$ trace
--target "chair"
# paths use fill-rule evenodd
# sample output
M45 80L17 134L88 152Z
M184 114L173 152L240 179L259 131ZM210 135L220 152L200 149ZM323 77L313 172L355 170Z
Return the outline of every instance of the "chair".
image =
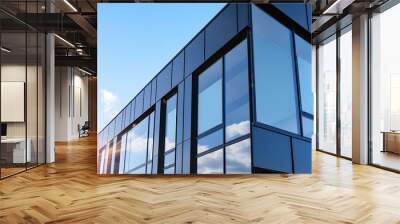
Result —
M87 137L89 134L90 125L89 121L85 121L85 122L80 128L80 125L78 125L79 137L79 138L83 137Z

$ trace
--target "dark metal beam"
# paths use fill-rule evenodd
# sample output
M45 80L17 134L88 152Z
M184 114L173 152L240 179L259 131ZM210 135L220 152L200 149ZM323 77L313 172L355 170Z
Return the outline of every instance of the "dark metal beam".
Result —
M55 56L55 65L58 66L73 66L86 67L92 70L93 71L97 71L97 61L96 57L88 56Z

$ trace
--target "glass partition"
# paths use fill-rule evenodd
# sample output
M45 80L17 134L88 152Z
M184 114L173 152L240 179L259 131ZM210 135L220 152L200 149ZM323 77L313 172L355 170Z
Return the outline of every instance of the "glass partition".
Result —
M340 155L349 158L353 157L352 156L352 38L351 25L341 32L340 41L340 101Z
M336 68L336 36L332 36L332 37L320 44L318 48L318 114L319 118L318 127L318 149L328 152L336 154L337 147L336 144L336 136L337 131L336 126L336 93L337 95L336 86L336 79L337 75Z
M400 6L399 4L379 14L374 14L371 20L371 33L372 49L371 60L372 69L370 83L371 88L370 99L370 119L371 123L370 127L371 149L371 162L376 165L396 170L400 170L400 65L398 56L400 51L400 33L397 28L400 20Z
M45 66L46 54L45 49L46 41L45 34L31 27L29 27L7 14L0 12L0 46L1 52L0 63L1 69L0 84L1 96L0 114L1 132L0 157L0 179L39 165L45 163ZM46 11L41 7L45 0L39 0L30 2L20 0L16 6L14 1L1 1L0 6L7 7L17 15L22 16L26 13L43 13Z

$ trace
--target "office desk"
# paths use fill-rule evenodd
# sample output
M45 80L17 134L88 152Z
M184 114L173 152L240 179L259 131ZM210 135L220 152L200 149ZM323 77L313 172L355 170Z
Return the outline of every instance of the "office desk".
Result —
M27 162L31 162L31 148L32 142L30 138L29 137L25 143L25 138L7 138L5 139L1 139L1 159L5 161L5 163L10 164L19 164ZM25 148L26 142L28 143L25 152Z
M385 131L387 132L382 132L383 136L383 152L390 152L398 154L400 154L400 133L399 131L393 132L395 131Z

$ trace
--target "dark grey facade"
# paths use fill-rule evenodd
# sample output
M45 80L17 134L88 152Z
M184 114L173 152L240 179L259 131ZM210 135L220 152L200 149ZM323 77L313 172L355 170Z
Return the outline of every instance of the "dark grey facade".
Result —
M229 4L210 21L159 73L98 135L98 174L224 174L276 172L283 173L311 173L311 137L313 133L313 98L311 90L311 36L310 32L311 10L308 5L295 3L270 5L238 4ZM284 14L295 9L296 13Z

